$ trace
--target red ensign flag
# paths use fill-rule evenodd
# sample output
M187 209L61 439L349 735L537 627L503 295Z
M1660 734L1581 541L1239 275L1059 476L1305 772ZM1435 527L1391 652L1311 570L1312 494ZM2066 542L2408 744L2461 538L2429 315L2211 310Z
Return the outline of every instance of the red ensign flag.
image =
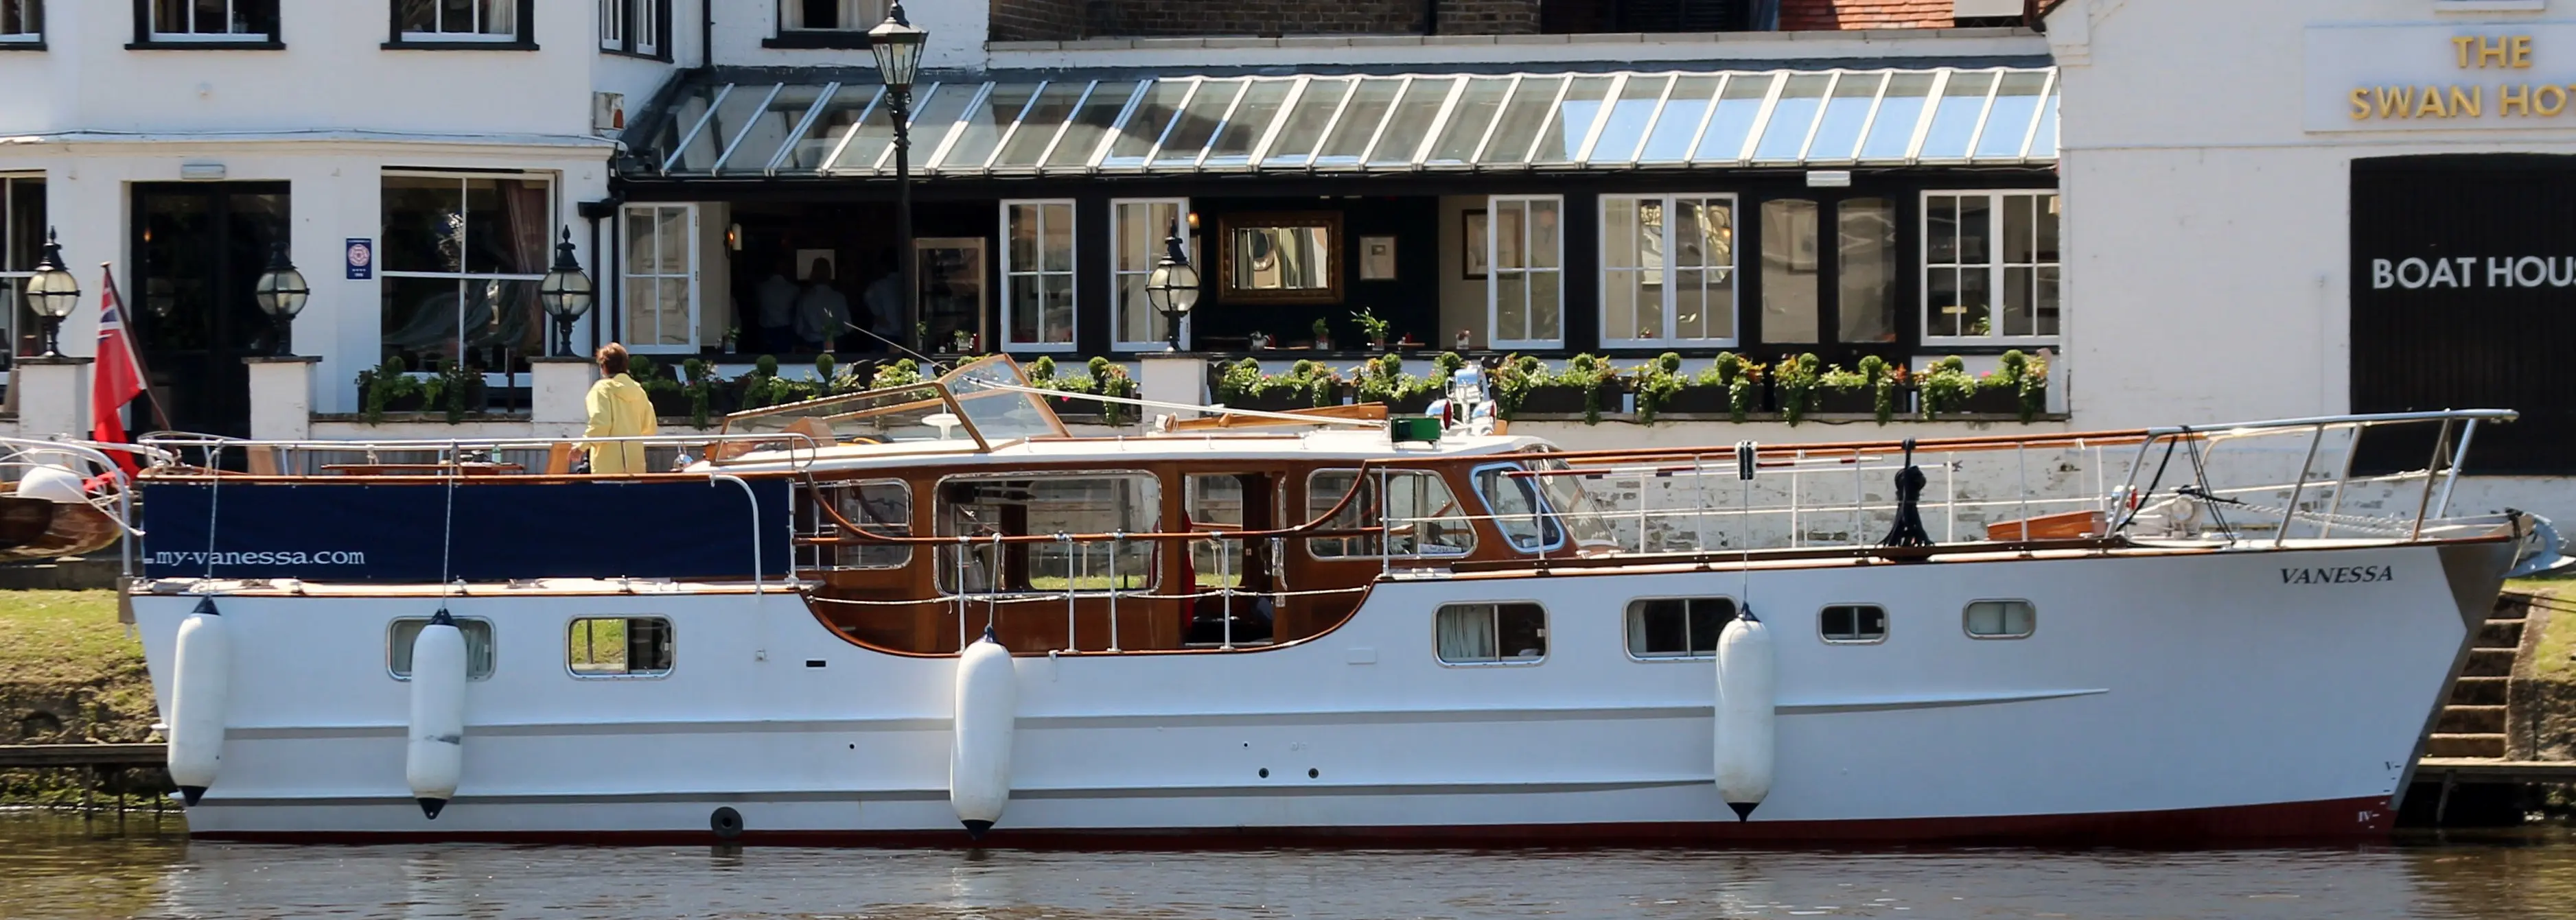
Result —
M137 359L122 319L123 307L111 272L105 272L92 393L93 441L126 444L128 437L121 419L121 408L146 390ZM130 477L138 470L131 454L119 451L110 454Z

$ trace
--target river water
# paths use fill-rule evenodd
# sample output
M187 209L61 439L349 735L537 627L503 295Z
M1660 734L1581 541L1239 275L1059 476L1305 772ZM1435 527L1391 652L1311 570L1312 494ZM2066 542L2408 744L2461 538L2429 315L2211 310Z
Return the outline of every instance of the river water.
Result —
M548 918L710 917L731 918L1412 918L1416 917L1935 918L2576 918L2576 833L2563 828L2402 837L2388 844L2303 849L2134 850L1972 849L1695 851L1681 850L1290 850L1210 853L1048 852L675 847L615 848L440 845L298 847L187 842L178 817L82 818L0 812L0 916L40 918Z

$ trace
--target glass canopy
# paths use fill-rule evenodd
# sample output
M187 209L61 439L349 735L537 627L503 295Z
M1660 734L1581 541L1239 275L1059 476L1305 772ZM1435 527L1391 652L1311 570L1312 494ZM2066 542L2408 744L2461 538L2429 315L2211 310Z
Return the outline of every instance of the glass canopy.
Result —
M2054 68L1366 75L937 82L918 86L911 109L912 169L917 176L1057 176L1266 172L1394 172L1430 170L1559 170L1757 166L2047 165L2056 161L2058 88ZM702 83L675 94L651 135L647 167L669 176L892 177L892 109L877 86L833 82Z

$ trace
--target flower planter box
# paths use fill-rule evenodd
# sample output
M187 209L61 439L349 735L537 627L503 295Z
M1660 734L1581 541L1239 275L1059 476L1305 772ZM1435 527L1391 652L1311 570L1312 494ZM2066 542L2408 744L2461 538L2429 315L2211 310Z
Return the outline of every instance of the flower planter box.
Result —
M2020 411L2019 395L2012 390L1997 388L1978 390L1965 399L1956 411L1967 414L2018 415Z
M1385 404L1390 415L1422 415L1438 395L1430 392L1425 392L1388 400Z
M648 391L648 399L658 417L688 417L692 411L692 402L685 392L677 390Z
M417 391L405 395L387 399L384 408L385 412L414 412L422 410L425 406L426 398L425 394Z
M1869 415L1875 413L1875 396L1870 388L1850 390L1821 389L1815 393L1815 405L1811 411L1818 413L1849 414Z
M1692 385L1683 387L1655 409L1658 415L1671 414L1722 415L1728 412L1728 394L1724 388Z
M1220 400L1229 408L1257 411L1282 412L1300 409L1314 408L1310 395L1299 391L1280 391L1258 395L1245 395L1231 400Z
M1583 415L1586 411L1586 393L1579 387L1551 385L1530 388L1525 394L1521 403L1513 413L1514 416L1546 415ZM1598 406L1601 413L1615 413L1621 410L1620 388L1615 384L1605 383L1599 387Z

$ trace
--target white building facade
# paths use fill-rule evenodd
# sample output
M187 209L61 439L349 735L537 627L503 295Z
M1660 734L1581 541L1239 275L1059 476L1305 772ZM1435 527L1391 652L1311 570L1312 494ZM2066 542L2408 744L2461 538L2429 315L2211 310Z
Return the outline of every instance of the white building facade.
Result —
M2068 296L2083 303L2081 333L2068 340L2077 421L2090 428L2409 409L2493 407L2523 411L2519 424L2479 431L2467 460L2476 477L2461 484L2455 507L2522 507L2565 520L2576 513L2569 435L2576 390L2555 360L2576 342L2576 212L2568 208L2576 180L2576 7L2565 0L2282 0L2278 2L2067 0L2047 16L2048 37L2065 86L2062 179L2069 208Z

